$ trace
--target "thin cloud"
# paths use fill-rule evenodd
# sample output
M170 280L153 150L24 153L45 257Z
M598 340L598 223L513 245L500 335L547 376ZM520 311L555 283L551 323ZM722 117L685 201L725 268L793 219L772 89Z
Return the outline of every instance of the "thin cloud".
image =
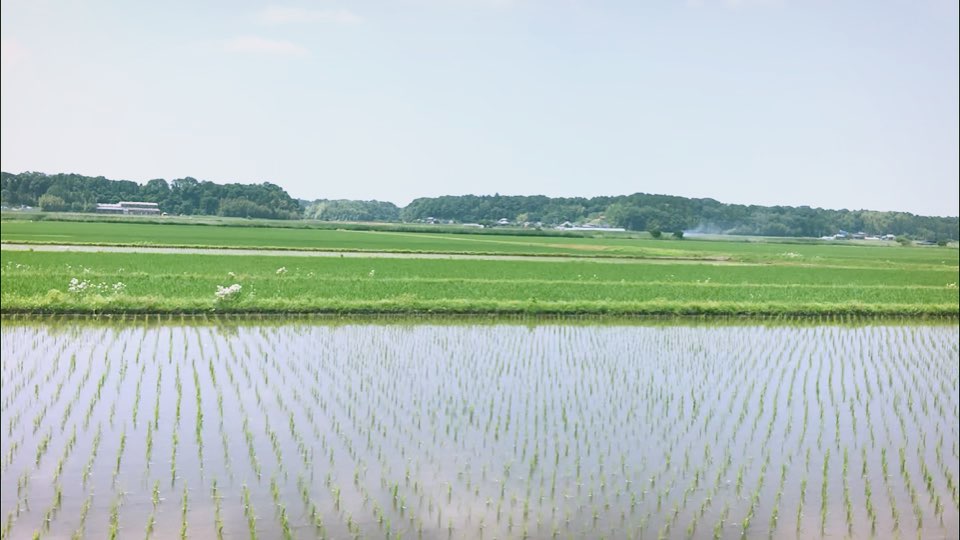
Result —
M255 16L260 22L273 25L320 22L327 22L339 24L351 24L361 22L362 18L347 9L309 9L293 7L269 6L258 12Z
M307 54L307 50L303 47L287 40L276 40L255 36L243 36L228 40L224 44L225 49L230 52L241 53L266 54L295 56Z

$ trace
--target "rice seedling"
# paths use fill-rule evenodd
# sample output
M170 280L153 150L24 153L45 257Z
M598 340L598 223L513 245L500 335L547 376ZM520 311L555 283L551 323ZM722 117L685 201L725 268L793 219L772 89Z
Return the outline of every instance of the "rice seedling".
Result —
M121 501L120 497L116 496L111 504L109 515L108 539L113 540L119 538L120 531L119 516Z
M79 524L71 536L72 540L78 540L83 538L85 534L86 522L89 511L92 505L93 495L91 494L86 497L81 508L79 515Z
M181 540L185 540L187 537L188 524L187 519L187 515L189 507L188 490L185 482L183 489L181 504L181 517L180 536Z
M247 520L248 530L251 540L256 540L257 536L256 527L256 516L250 498L250 492L246 485L242 486L243 498L243 504L244 514Z
M117 453L115 461L115 465L113 473L113 481L116 483L117 477L120 473L121 463L125 448L126 444L126 428L124 427L120 437L119 447Z

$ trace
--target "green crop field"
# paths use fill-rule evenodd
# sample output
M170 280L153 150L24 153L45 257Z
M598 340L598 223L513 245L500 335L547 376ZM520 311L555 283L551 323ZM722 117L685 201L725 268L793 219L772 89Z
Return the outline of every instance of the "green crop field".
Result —
M397 312L603 314L812 314L839 313L937 315L958 313L958 250L950 247L911 247L841 243L794 243L763 241L652 240L633 237L573 237L296 228L215 226L172 224L41 221L4 221L0 238L5 243L117 245L298 250L531 256L529 260L446 260L264 255L125 253L49 253L3 250L2 271L3 312L327 312L344 313ZM570 257L565 260L535 260L544 255Z
M958 309L957 266L916 265L906 270L899 266L854 267L771 264L603 262L573 259L568 261L410 259L121 253L50 253L2 251L2 308L4 312L113 312L285 312L380 313L385 312L659 314L823 314L956 315Z
M600 238L490 234L471 234L263 227L209 226L174 224L31 221L4 221L0 230L0 242L11 243L73 244L284 249L308 250L491 254L700 259L844 266L913 268L918 266L956 269L960 263L959 250L951 247L908 248L897 245L865 245L861 243L795 243L766 241L660 240L634 238L629 236Z
M138 223L125 224L90 222L15 221L4 222L0 238L3 242L24 242L70 244L185 246L324 250L423 252L586 255L681 256L696 256L696 253L680 253L666 242L653 245L629 239L605 239L464 234L374 231L180 225L165 225Z

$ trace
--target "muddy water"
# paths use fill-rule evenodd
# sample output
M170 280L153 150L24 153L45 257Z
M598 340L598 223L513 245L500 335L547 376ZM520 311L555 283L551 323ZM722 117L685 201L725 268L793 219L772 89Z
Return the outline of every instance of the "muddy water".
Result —
M958 325L830 326L726 325L429 324L221 321L105 324L101 321L4 319L2 329L2 515L4 536L105 537L114 527L122 537L144 537L151 521L153 538L178 537L183 526L191 537L250 538L314 537L501 538L741 537L803 538L825 536L947 538L959 528Z

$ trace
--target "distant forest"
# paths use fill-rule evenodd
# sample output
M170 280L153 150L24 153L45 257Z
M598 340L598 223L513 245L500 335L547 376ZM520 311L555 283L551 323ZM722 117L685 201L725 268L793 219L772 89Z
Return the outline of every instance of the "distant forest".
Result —
M590 222L607 224L636 231L678 231L741 235L816 237L835 234L839 231L902 235L935 241L960 238L960 222L957 217L931 217L902 212L831 210L802 206L798 207L725 204L715 200L637 193L632 195L585 198L554 198L543 196L448 196L416 199L401 211L403 221L416 221L430 217L440 220L487 223L503 218L518 222L541 223L547 225Z
M253 184L218 184L189 177L170 181L155 178L142 185L132 181L112 180L101 177L90 177L74 174L58 174L50 175L34 172L15 174L1 172L0 177L0 197L4 206L33 206L48 211L94 212L97 203L116 203L120 201L140 201L157 203L162 211L170 214L203 215L282 219L299 219L302 215L302 208L284 189L271 183Z
M7 207L28 205L48 211L91 212L98 203L113 203L125 200L156 202L164 212L171 214L232 216L237 217L337 221L412 222L433 220L490 225L505 218L512 223L548 227L564 224L598 224L622 227L632 231L699 232L739 235L818 237L844 231L878 235L889 234L933 241L960 240L960 220L956 217L918 216L910 213L861 210L830 210L821 208L725 204L714 200L637 193L633 195L565 198L541 196L466 195L418 198L402 209L390 202L322 199L311 201L293 199L285 190L274 184L220 184L188 178L169 181L158 179L143 184L70 174L49 175L33 172L14 174L3 172L0 176L2 204Z
M394 203L378 201L340 200L333 200L319 199L312 202L300 201L304 208L304 218L326 221L356 221L379 222L400 222L401 210Z

